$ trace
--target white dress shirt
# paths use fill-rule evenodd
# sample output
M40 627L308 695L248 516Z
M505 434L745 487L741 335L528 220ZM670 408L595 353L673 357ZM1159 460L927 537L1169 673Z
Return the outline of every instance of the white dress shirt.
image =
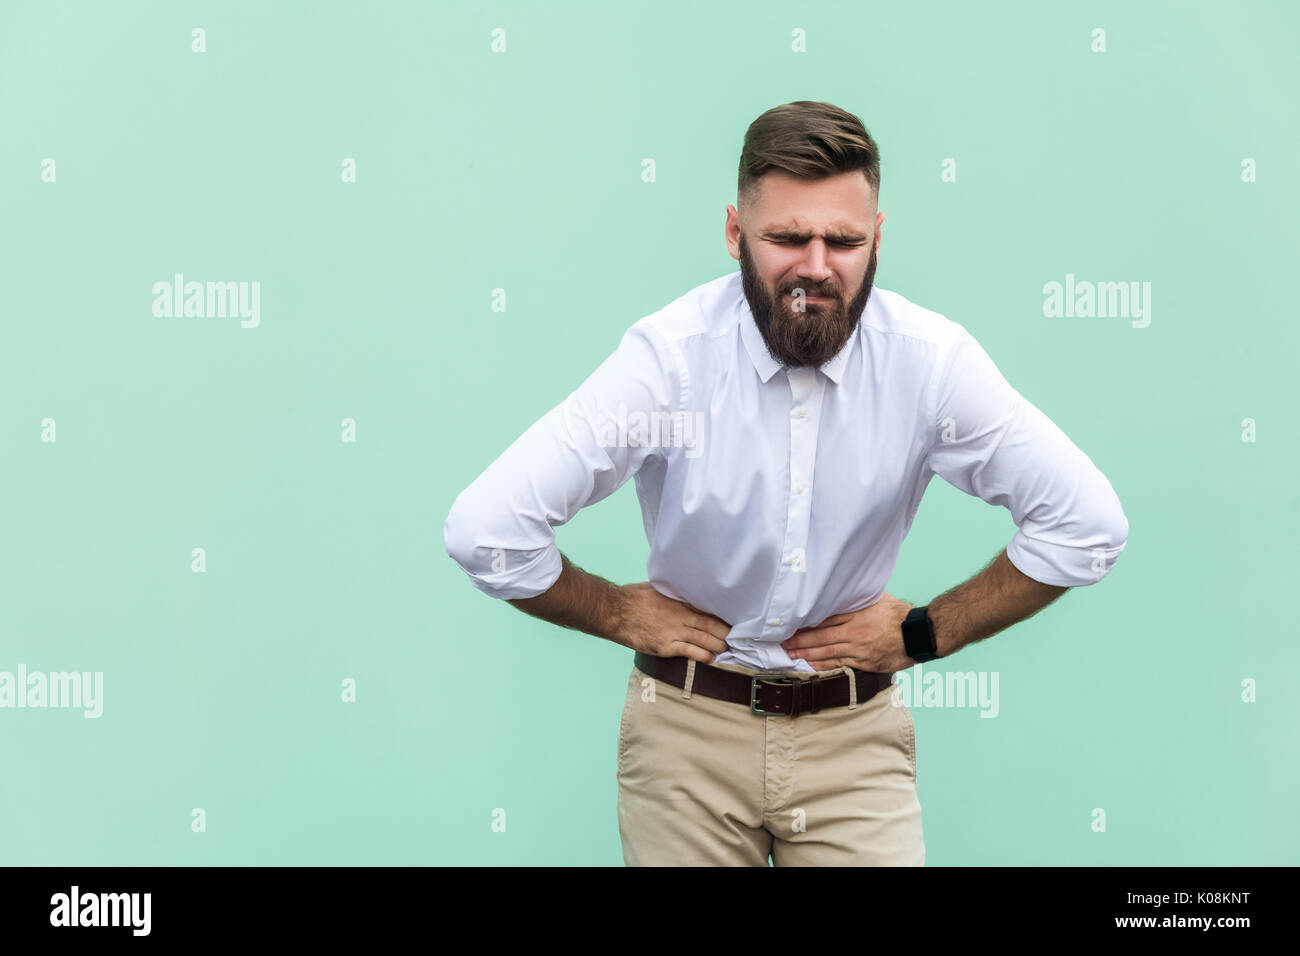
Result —
M883 288L873 288L857 330L838 354L818 369L784 367L770 356L754 321L737 271L704 284L629 327L618 347L575 391L533 425L456 498L443 528L447 550L479 589L502 600L534 596L550 588L562 571L553 529L634 477L649 546L646 577L659 592L709 612L732 626L717 663L814 671L806 660L793 661L779 645L798 628L871 605L882 596L929 480L936 474L964 492L1009 509L1018 530L1006 548L1010 561L1027 576L1051 585L1086 586L1104 578L1127 542L1128 521L1108 480L1053 422L1012 387L966 328Z

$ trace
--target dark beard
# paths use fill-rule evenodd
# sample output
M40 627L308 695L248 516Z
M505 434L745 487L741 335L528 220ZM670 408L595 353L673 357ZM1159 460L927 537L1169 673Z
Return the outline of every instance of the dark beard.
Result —
M860 290L846 307L841 306L843 291L825 284L800 283L778 291L780 295L776 304L759 279L750 257L743 232L739 239L743 290L756 324L772 358L784 366L797 367L819 367L838 353L856 330L872 289L878 254L874 247ZM832 300L824 303L806 303L804 314L790 314L784 294L802 287L807 295L819 293Z

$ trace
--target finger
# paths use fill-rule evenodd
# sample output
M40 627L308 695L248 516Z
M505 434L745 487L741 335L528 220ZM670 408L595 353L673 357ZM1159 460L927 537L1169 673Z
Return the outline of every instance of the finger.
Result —
M825 629L836 628L848 622L852 615L846 614L831 617L821 624L797 629L795 634L781 644L786 647L799 646L793 643L800 635L813 635L816 643L815 635ZM829 634L822 637L821 641L832 639Z
M717 616L707 611L701 609L687 602L677 602L696 614L716 620L720 620Z
M851 655L852 649L849 644L842 642L837 642L820 646L803 649L797 649L789 655L795 659L803 659L810 662L817 661L823 661Z
M713 616L698 611L687 622L687 626L704 633L720 639L725 638L731 629L730 625Z
M669 650L673 652L670 656L680 656L704 663L712 663L715 655L704 648L684 641L676 640L671 642Z
M837 631L829 631L819 627L797 632L789 638L781 642L781 646L787 650L813 647L841 641L843 636Z
M724 638L705 631L695 630L690 630L685 633L683 640L697 645L716 654L725 651L728 647Z

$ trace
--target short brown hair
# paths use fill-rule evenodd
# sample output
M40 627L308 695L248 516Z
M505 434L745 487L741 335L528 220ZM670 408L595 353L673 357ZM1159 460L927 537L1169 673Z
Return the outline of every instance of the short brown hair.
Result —
M738 202L750 203L755 199L761 177L770 170L780 170L801 178L815 179L861 169L878 197L880 182L880 157L876 144L858 117L829 103L810 101L797 101L769 109L750 125L745 135L740 158L738 180Z

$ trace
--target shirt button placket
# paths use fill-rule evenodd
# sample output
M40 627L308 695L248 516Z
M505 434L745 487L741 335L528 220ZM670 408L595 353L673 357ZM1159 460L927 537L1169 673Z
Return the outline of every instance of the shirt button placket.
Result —
M806 569L806 551L811 509L811 491L816 451L822 385L815 370L786 368L791 391L789 489L787 505L786 535L783 543L782 562L768 611L767 626L777 631L793 617L803 573Z

